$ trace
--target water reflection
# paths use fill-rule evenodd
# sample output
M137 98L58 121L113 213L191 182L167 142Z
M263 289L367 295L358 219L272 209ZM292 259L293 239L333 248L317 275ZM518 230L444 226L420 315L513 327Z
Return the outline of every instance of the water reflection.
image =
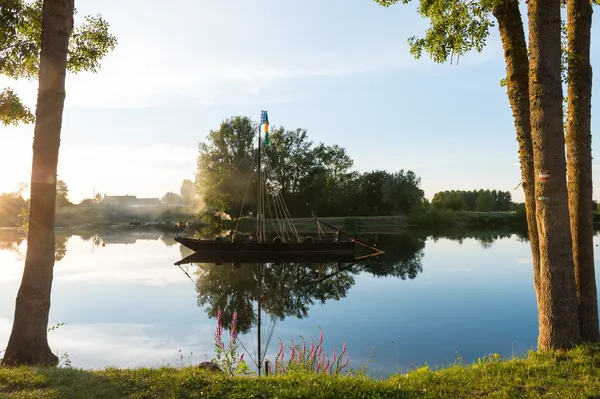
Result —
M26 246L22 245L26 240L26 236L22 233L11 230L0 232L0 251L6 251L13 252L18 260L25 260L26 250ZM55 234L55 261L61 261L66 256L67 248L67 243L70 235L65 235Z
M307 317L310 307L316 303L323 304L331 300L338 301L347 296L349 290L356 284L355 276L362 273L368 273L377 277L390 277L414 279L423 270L421 262L426 241L419 236L404 235L373 235L361 238L384 251L385 255L356 263L262 263L262 309L270 318L282 321L287 317L295 317L299 319ZM206 313L212 318L216 318L220 307L223 311L222 320L225 328L229 328L234 312L238 311L238 330L243 333L256 326L257 316L254 305L258 298L259 274L259 264L246 263L236 266L232 264L219 265L202 263L195 265L195 282L198 295L198 305L205 308Z
M478 241L484 249L490 248L497 240L508 239L516 237L517 241L524 242L529 241L527 230L522 228L504 229L493 229L477 230L455 229L442 229L427 231L423 231L418 229L413 232L425 239L430 239L434 242L436 242L440 239L449 239L457 242L462 245L465 240L469 239L473 239Z
M522 353L536 343L537 323L529 244L520 243L520 235L513 232L413 232L409 234L387 235L365 235L360 238L385 250L385 256L345 269L346 264L268 265L264 266L263 326L270 329L271 315L277 324L270 349L278 337L286 341L299 335L307 337L318 335L318 325L323 328L328 345L347 341L354 365L367 360L373 347L378 348L375 355L378 363L371 366L386 373L394 370L398 362L393 341L399 344L400 367L427 362L434 366L453 362L457 350L469 361L492 351L506 355ZM57 230L57 262L50 324L66 322L68 326L51 333L51 345L60 355L67 350L76 367L133 366L154 366L167 356L172 364L179 348L185 353L194 352L196 363L211 355L216 312L220 305L225 311L224 321L229 325L234 309L240 313L239 326L250 334L242 337L249 350L258 337L253 332L257 324L257 264L244 264L238 269L226 264L219 266L202 264L189 266L189 272L199 289L172 263L191 254L190 250L175 243L172 233L134 227L93 231ZM2 300L6 305L0 313L0 341L7 342L12 320L12 305L18 289L23 262L13 260L15 254L26 249L25 236L3 231L0 235L0 249L4 258L0 277Z

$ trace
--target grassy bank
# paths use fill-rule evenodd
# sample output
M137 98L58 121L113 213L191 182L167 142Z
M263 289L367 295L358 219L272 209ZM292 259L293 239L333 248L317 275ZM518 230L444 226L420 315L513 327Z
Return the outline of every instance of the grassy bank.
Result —
M435 230L462 229L477 229L520 228L526 225L525 215L518 212L479 212L432 210L407 216L381 216L363 217L359 216L337 217L319 217L319 219L344 231L356 233L387 233L402 232L409 228L414 228ZM311 218L295 218L291 220L299 232L316 234L317 228L315 220ZM246 232L253 232L256 227L256 218L244 218L239 221L239 231ZM237 225L237 220L221 220L222 229L232 229ZM266 219L266 229L273 232L277 226L274 221ZM322 226L325 232L332 232L330 228Z
M175 398L228 398L232 399L263 398L437 398L599 398L600 392L600 347L582 347L568 352L530 353L527 358L503 360L494 355L467 366L459 365L437 371L422 368L383 380L373 380L357 372L350 376L331 376L297 373L259 378L249 377L227 377L190 367L176 368L89 371L69 369L19 368L14 369L0 368L0 397L5 398Z
M392 232L401 230L406 227L406 218L399 216L349 217L318 217L322 221L345 231L360 232ZM317 222L312 218L293 218L292 223L299 232L306 233L317 233ZM242 218L239 222L239 226L238 230L244 232L253 232L256 228L256 218ZM237 220L223 220L222 225L224 229L232 229L237 225ZM265 226L269 231L274 231L278 226L276 220L267 219ZM326 233L334 231L323 225L322 228Z

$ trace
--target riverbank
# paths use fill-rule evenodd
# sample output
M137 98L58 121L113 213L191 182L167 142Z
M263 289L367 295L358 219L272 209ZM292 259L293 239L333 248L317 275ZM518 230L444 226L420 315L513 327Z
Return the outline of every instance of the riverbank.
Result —
M259 378L247 377L229 377L204 371L194 367L126 370L112 369L93 371L70 369L22 368L0 368L0 395L4 398L59 398L63 399L86 398L225 398L233 399L260 398L437 398L535 398L590 399L599 398L600 388L600 347L585 346L567 352L531 353L525 358L503 360L493 355L468 366L457 365L441 370L433 371L425 367L383 380L372 379L361 373L342 377L297 373Z
M454 233L467 230L527 231L525 213L520 211L502 212L479 212L438 210L432 209L417 214L405 216L371 216L319 217L319 219L346 232L358 234L399 234L411 230L425 230L433 232L441 231ZM117 215L99 212L89 214L82 218L71 209L68 217L57 211L56 231L81 232L91 234L109 230L129 231L134 230L158 230L163 232L178 233L184 231L195 231L200 229L209 235L237 228L242 233L253 233L256 228L256 218L244 217L239 220L219 217L214 215L204 215L198 219L196 215L184 212L168 214L161 218L154 218L148 215ZM317 224L313 218L293 218L292 223L300 233L317 234ZM279 225L275 220L265 219L265 229L273 233ZM23 230L18 227L0 227L0 231L9 232ZM594 225L600 228L600 212L594 212ZM332 229L322 225L323 230L327 233L332 233Z

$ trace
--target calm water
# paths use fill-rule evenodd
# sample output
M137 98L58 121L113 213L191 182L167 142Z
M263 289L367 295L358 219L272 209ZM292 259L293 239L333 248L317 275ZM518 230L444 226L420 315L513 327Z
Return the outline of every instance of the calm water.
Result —
M268 352L270 357L278 348L278 337L285 342L300 337L318 337L320 325L324 333L324 343L329 352L347 342L352 366L371 359L370 370L379 375L426 363L433 366L451 363L461 356L468 362L486 354L519 355L536 346L537 332L536 309L529 244L512 235L457 239L389 235L372 237L387 254L384 259L349 269L316 286L314 280L336 270L334 265L281 267L266 270L263 307L277 318ZM220 306L225 309L225 320L236 309L240 314L241 339L253 356L256 338L255 315L252 311L256 285L252 280L256 267L248 264L236 270L230 265L204 265L188 267L199 288L173 263L189 253L169 236L158 232L129 232L84 239L80 236L60 237L54 281L50 324L67 323L49 334L50 347L58 354L68 353L73 366L87 368L175 365L182 363L197 363L212 357L216 309ZM21 277L26 243L4 233L0 238L0 344L4 347L9 337L16 295Z

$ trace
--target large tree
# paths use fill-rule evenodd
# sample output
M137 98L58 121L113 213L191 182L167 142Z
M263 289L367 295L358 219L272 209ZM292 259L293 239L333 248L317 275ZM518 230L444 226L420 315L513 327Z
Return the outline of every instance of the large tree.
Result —
M507 75L504 81L512 110L519 144L519 152L522 178L534 270L534 285L538 302L538 313L540 317L540 330L544 329L541 323L550 323L551 319L542 316L540 293L541 288L540 248L536 216L538 212L536 201L536 194L534 174L534 154L531 127L529 72L529 58L518 0L481 0L470 1L420 0L419 14L431 21L431 27L422 38L410 37L411 53L420 58L424 50L437 62L445 62L473 50L481 51L489 34L489 30L494 24L491 15L497 20L503 47L506 65ZM374 0L381 5L388 6L399 0ZM560 25L560 14L556 22ZM411 0L402 0L405 4Z
M571 230L573 242L573 256L578 297L579 313L579 322L582 338L586 341L596 342L600 340L597 293L594 264L593 241L593 202L591 128L592 69L590 62L590 47L592 16L592 5L589 0L567 0L567 15L568 27L567 31L568 89L568 110L566 128L567 159L569 202L571 217Z
M38 78L38 90L35 121L31 177L30 208L26 260L21 284L17 295L13 327L3 359L4 365L56 365L59 361L48 345L47 332L55 255L55 241L54 228L57 193L57 170L62 120L65 97L65 79L67 71L96 70L100 61L117 41L107 32L107 25L101 18L87 18L87 23L74 31L74 0L38 0L31 3L18 0L2 0L0 14L0 73L15 78ZM11 113L0 115L4 124L33 121L32 117L22 105L16 96L12 95L0 107L0 111L8 109Z
M53 365L58 364L58 358L50 349L47 339L47 331L53 275L55 242L54 229L56 194L56 180L62 118L65 96L65 81L68 45L73 26L74 0L45 0L43 7L42 32L38 95L36 111L36 123L34 133L33 156L31 182L31 204L30 209L27 252L23 277L17 297L13 327L3 361L6 365L32 364Z
M534 170L540 178L536 180L535 191L538 200L537 215L540 261L540 278L539 307L540 327L538 345L539 349L558 348L568 348L580 342L581 338L578 320L576 287L573 261L571 233L569 227L569 215L563 118L563 91L561 77L561 29L560 0L529 0L528 11L530 58L530 74L529 79L531 126L534 151Z
M431 25L423 38L411 37L409 41L412 54L419 58L425 50L435 62L446 62L456 56L457 58L473 50L480 51L484 48L490 29L494 24L492 17L497 20L504 53L506 68L506 77L503 81L512 111L518 144L521 173L521 186L524 192L526 214L534 274L534 287L537 298L539 289L539 249L536 214L535 184L533 158L533 147L531 135L529 93L529 63L528 52L521 14L519 7L519 0L491 0L457 1L434 0L430 1L420 0L419 14L430 21ZM378 4L387 7L400 0L375 0ZM402 0L405 4L411 0Z
M245 199L247 204L243 211L255 211L256 190L250 177L253 170L254 139L257 132L257 124L247 117L232 117L222 122L218 130L211 130L208 135L207 141L199 144L199 154L197 159L196 190L207 206L215 210L229 213L234 217L238 217Z
M0 74L15 79L37 79L40 62L40 54L42 38L42 0L27 1L23 0L0 0ZM67 70L74 73L85 71L96 72L100 66L100 61L116 46L117 40L109 31L107 22L98 16L86 16L82 24L74 27L69 42L67 64ZM0 93L0 122L6 125L16 125L20 123L32 123L35 119L29 108L24 104L16 93L11 88L4 88Z

